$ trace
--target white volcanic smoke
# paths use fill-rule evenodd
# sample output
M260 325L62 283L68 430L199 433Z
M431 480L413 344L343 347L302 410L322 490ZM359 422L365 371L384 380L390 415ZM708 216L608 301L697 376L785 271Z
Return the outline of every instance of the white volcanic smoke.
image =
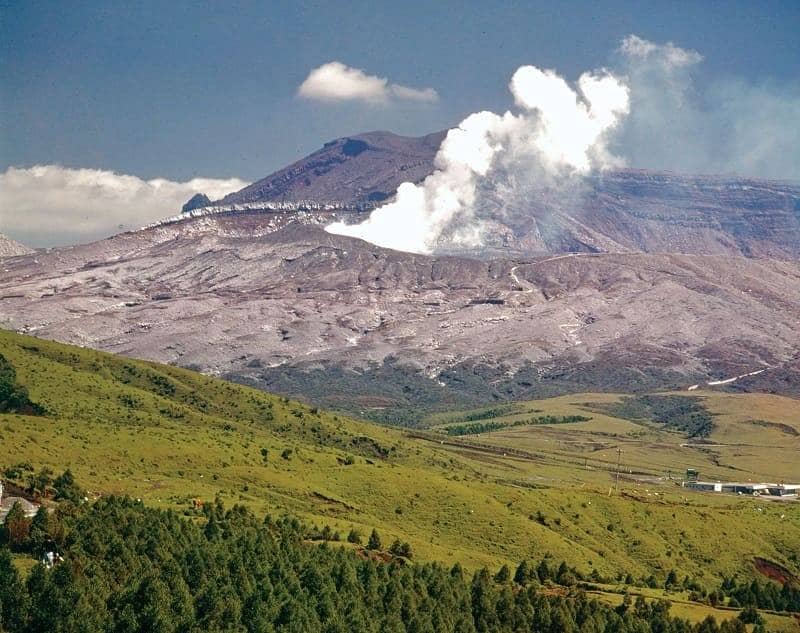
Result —
M698 77L703 56L696 51L683 49L672 43L659 44L631 35L624 39L615 54L614 67L619 67L626 77L631 90L631 112L614 136L614 147L619 147L630 163L636 167L692 173L731 173L760 178L799 180L800 174L800 78L777 81L768 77L761 77L755 81L737 77L707 78Z
M405 183L399 187L396 200L374 211L366 221L352 226L339 222L325 227L328 232L360 238L380 246L418 253L428 253L443 246L480 246L484 223L475 213L481 186L496 177L514 184L519 170L524 170L523 183L533 178L557 181L588 173L592 170L621 165L621 161L613 156L607 146L607 135L629 111L629 90L622 81L605 71L582 74L575 90L553 71L524 65L514 73L509 87L522 113L516 115L508 112L501 116L487 111L472 114L448 133L435 158L436 171L420 185Z

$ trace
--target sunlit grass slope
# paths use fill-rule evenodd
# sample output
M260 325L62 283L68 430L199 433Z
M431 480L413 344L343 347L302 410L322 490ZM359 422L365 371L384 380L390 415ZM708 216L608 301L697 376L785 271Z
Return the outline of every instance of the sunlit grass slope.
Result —
M576 426L603 439L602 461L591 462L585 449L558 443L569 425L517 427L497 433L491 441L531 449L528 458L409 437L402 431L355 421L183 369L137 361L0 331L0 351L16 369L18 382L28 388L32 400L48 408L46 417L0 414L0 468L28 460L36 468L46 465L59 472L68 466L93 495L126 493L158 506L188 509L194 499L245 503L258 512L291 513L312 524L328 525L345 535L353 526L365 534L376 527L386 544L395 538L411 543L415 558L493 567L551 554L587 573L594 569L609 577L627 573L662 578L673 568L713 587L724 574L752 574L751 557L760 555L800 572L790 553L800 551L800 504L755 503L750 499L689 494L672 483L646 487L632 481L622 480L618 492L610 491L614 474L600 467L616 461L615 441L655 432L643 425L587 411L583 404L605 396L588 395L525 405L556 415L585 414L593 418ZM671 433L667 439L642 448L638 460L655 472L687 465L673 453L680 437ZM546 454L543 445L557 446Z

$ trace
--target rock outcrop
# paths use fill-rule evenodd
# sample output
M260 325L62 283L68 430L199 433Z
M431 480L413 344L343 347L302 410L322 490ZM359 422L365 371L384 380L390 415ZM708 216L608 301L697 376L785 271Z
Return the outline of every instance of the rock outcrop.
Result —
M0 233L0 257L10 257L28 254L34 252L32 249Z
M210 206L213 202L204 193L197 193L188 200L181 208L182 213L187 213L196 209Z

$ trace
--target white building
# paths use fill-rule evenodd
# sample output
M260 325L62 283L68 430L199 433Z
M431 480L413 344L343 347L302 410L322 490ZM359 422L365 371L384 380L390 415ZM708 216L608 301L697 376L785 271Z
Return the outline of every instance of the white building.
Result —
M757 496L761 495L787 497L796 497L800 492L800 484L789 484L737 482L684 481L682 485L687 488L700 491L713 492L717 492L752 495Z

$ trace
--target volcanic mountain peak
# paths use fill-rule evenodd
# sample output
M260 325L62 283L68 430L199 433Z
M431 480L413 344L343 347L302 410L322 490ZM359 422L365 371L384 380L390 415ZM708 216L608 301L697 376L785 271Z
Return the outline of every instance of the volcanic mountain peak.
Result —
M628 169L600 172L576 182L569 190L532 186L515 196L491 195L477 213L485 224L483 253L525 255L570 252L672 252L692 254L721 254L784 258L800 258L800 187L792 184L726 176L692 176ZM373 132L333 140L309 156L209 206L188 211L192 216L260 210L275 215L302 217L304 222L325 224L339 219L349 223L364 221L366 214L394 195L401 182L419 182L434 171L434 159L444 131L418 138L404 137L385 132ZM169 222L185 219L183 215L169 218Z
M416 182L425 178L433 169L433 159L445 133L440 132L417 138L399 136L388 132L376 131L338 139L329 142L316 152L220 200L216 204L225 205L260 202L296 202L313 200L319 203L333 203L351 205L380 202L392 196L400 184L407 181Z

